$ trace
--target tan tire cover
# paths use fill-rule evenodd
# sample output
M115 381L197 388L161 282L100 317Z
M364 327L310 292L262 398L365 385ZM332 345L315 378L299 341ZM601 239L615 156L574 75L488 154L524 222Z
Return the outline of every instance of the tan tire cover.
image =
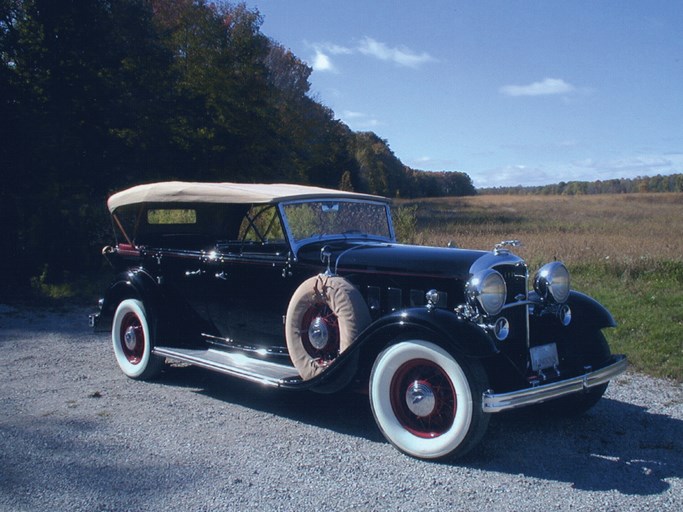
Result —
M340 353L350 346L363 329L369 325L371 321L369 310L359 291L342 277L319 275L308 279L299 286L291 298L287 312L285 329L287 346L291 360L303 379L308 380L322 372L324 368L306 350L303 344L301 335L302 323L305 313L317 303L324 302L337 317L339 330Z

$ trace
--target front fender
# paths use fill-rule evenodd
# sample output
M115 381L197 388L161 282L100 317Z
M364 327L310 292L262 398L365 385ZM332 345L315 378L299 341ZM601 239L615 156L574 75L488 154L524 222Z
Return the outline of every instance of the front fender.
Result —
M571 291L568 303L572 311L573 318L583 326L596 330L609 327L616 327L617 324L612 315L603 305L591 297L580 292L575 291Z
M400 310L384 316L369 326L359 337L356 344L360 346L373 345L379 345L383 347L389 342L395 339L408 336L423 336L441 345L448 350L452 350L469 357L480 358L492 356L499 352L492 338L484 329L470 321L462 319L452 312L444 309L435 308L430 310L425 307L419 307Z
M452 312L442 309L428 310L425 306L396 311L380 318L365 329L351 346L340 355L329 369L305 383L305 386L321 392L329 392L337 390L349 383L354 375L358 382L365 383L373 363L380 352L393 341L402 339L421 338L435 342L447 350L475 358L489 357L499 352L492 339L482 328L471 322L459 318Z

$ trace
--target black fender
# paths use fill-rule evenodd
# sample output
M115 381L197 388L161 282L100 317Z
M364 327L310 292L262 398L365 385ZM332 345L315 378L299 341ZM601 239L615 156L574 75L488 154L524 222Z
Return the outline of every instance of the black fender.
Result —
M422 336L442 346L447 350L452 350L469 357L482 358L497 355L499 351L491 335L478 325L470 321L461 318L451 311L438 308L429 309L425 307L418 307L400 310L384 316L369 326L359 337L354 345L361 347L372 345L381 346L380 350L393 340L408 336Z
M601 304L590 296L576 291L571 291L567 303L571 311L572 319L568 329L577 332L595 332L607 327L616 327L616 322L610 312ZM529 293L529 301L533 303L534 307L538 307L540 311L540 315L532 315L531 321L537 325L542 325L547 323L551 328L557 328L559 325L554 315L545 315L543 303L536 292Z
M156 314L161 300L161 293L158 285L152 276L141 268L138 268L119 273L112 282L106 291L101 302L101 308L95 326L96 330L109 330L117 307L124 300L132 298L140 300L144 303L150 314Z
M499 352L491 336L483 329L474 323L460 318L449 310L434 308L419 307L400 310L383 316L365 329L348 349L343 352L327 370L307 381L302 386L300 382L294 386L307 388L323 393L335 391L347 385L355 378L364 383L378 354L391 343L399 339L424 338L438 344L448 351L474 358L482 358L492 356Z
M548 314L544 314L539 296L534 293L529 293L529 299L537 304L541 309L530 317L531 327L530 331L532 344L541 344L553 341L557 344L561 364L577 371L586 365L597 365L606 363L610 355L610 350L601 332L604 328L615 327L616 323L610 312L602 305L594 299L580 292L572 291L567 302L571 312L571 321L568 326L563 326L551 307L547 309Z
M572 323L576 322L580 325L582 330L598 330L609 327L616 327L617 324L612 315L603 305L588 295L572 290L567 303L571 309L572 313Z

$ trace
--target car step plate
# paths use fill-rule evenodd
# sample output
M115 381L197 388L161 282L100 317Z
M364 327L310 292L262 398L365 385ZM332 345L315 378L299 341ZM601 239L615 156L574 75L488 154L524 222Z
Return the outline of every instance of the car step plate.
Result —
M296 380L299 376L297 371L293 366L274 363L254 358L238 353L229 353L213 349L207 350L157 346L153 352L157 355L188 363L211 370L259 383L276 386L280 385L286 380Z

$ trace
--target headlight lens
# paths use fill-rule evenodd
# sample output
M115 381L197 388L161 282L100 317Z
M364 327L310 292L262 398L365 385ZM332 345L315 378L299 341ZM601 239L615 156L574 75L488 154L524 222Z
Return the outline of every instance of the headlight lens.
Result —
M543 266L536 274L534 281L534 289L540 295L543 300L549 300L561 304L566 302L569 297L570 291L570 277L567 268L560 262L553 262Z
M488 269L472 275L466 286L466 293L470 305L479 305L487 315L493 316L498 314L504 306L507 294L506 284L502 275L493 269Z

